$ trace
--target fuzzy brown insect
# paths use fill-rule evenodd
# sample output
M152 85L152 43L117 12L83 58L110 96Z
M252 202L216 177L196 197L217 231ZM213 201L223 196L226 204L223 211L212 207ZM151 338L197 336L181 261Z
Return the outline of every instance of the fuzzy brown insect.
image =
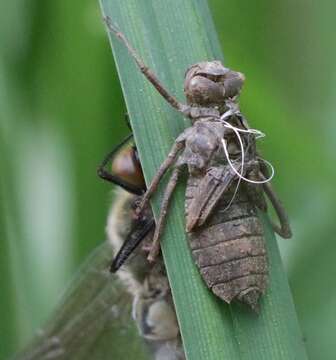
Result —
M132 315L141 336L148 345L156 360L170 359L175 360L184 360L185 358L170 289L162 257L160 255L156 262L152 264L145 260L153 235L155 227L152 211L149 206L143 211L141 219L137 218L135 212L141 198L146 189L141 167L136 148L129 143L130 135L110 153L106 157L98 169L99 176L119 186L116 193L109 215L106 229L109 241L113 248L116 255L110 269L113 273L118 270L127 258L131 256L130 261L118 271L117 275L121 283L132 298ZM111 163L110 169L106 166ZM142 246L138 246L141 241Z
M128 140L131 136L110 152L99 168L99 173L102 178L118 185L109 214L106 228L108 240L93 251L71 283L53 315L43 327L39 329L32 341L13 357L12 360L56 360L127 359L142 358L160 360L185 360L183 347L168 281L162 257L152 265L146 259L148 252L147 247L151 241L155 226L151 209L145 209L141 223L135 217L135 207L145 189L145 185L136 149ZM129 262L115 275L109 274L108 269L111 257L126 243L132 242L139 237L142 239L142 246L135 249Z
M187 168L188 172L185 207L186 217L186 227L193 256L207 285L215 294L228 303L235 299L249 305L252 309L257 310L259 297L266 291L268 271L263 227L257 213L258 209L266 211L265 192L273 205L279 218L281 226L274 225L275 231L286 239L292 235L287 216L269 182L265 182L267 175L265 165L258 155L256 149L256 138L239 109L237 100L245 79L243 74L224 67L220 61L201 62L193 65L186 72L184 87L187 104L182 104L164 88L156 76L143 62L124 36L107 17L106 22L109 28L125 45L141 71L171 106L191 120L192 125L179 135L166 159L159 168L143 198L138 210L139 214L145 209L151 196L155 191L161 179L170 167L174 165L171 176L164 194L151 249L148 258L153 262L159 251L159 240L162 233L170 199L183 168ZM248 182L240 181L243 176Z

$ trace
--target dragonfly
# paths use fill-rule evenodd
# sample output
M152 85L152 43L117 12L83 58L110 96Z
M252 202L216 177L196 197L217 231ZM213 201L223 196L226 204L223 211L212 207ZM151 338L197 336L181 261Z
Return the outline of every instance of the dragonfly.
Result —
M126 359L185 360L183 349L169 285L162 257L154 264L147 263L148 246L151 242L155 226L150 206L140 220L135 214L135 210L145 189L145 185L136 149L132 143L132 136L129 136L106 157L99 168L98 173L102 178L118 185L107 221L107 239L89 257L81 267L65 293L62 300L52 316L38 332L30 344L12 358L15 360L47 360ZM125 244L131 244L132 252L126 245L127 261L116 274L111 274L111 267L115 266L115 261L111 266L111 260L117 252L123 257Z

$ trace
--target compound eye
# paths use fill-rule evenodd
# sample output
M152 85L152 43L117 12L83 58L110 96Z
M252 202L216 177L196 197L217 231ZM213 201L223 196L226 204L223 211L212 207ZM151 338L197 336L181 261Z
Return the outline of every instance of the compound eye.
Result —
M239 72L231 71L224 77L223 82L224 86L227 97L233 97L239 94L244 83L245 79L245 75Z
M145 183L141 166L137 151L134 146L129 146L122 149L113 160L112 165L112 174L120 178L122 181L140 189L145 189Z

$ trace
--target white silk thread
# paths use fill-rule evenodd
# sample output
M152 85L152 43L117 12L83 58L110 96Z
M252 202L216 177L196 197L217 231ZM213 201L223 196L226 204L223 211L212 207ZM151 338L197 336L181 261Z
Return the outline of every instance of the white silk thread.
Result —
M223 147L224 152L229 165L234 172L238 177L238 181L234 192L229 204L225 207L224 211L228 209L231 205L233 201L236 196L239 186L242 180L250 183L257 184L263 184L269 182L274 177L275 171L273 165L265 159L259 158L262 161L268 165L271 169L271 175L267 179L261 180L252 180L247 178L243 176L244 171L245 155L245 151L242 139L240 133L254 134L256 139L262 138L266 136L264 133L256 129L241 129L236 127L224 120L235 114L239 113L239 111L230 109L222 115L220 119L226 128L233 130L239 142L240 147L241 151L241 168L240 172L235 168L230 158L227 147L227 144L224 138L221 139Z
M231 160L227 149L227 145L225 139L221 139L223 147L223 149L229 165L234 172L240 179L250 183L257 184L263 184L269 182L274 177L275 173L274 167L271 163L264 159L258 158L265 163L270 167L271 171L271 175L267 179L261 180L252 180L247 178L243 176L244 171L245 157L245 151L243 143L241 137L239 133L243 133L254 134L256 139L262 138L266 136L264 133L256 129L250 128L252 129L241 129L234 126L226 121L225 119L231 116L237 112L235 111L229 110L223 114L220 118L226 128L233 130L238 139L241 151L241 169L239 173L236 168L235 168Z

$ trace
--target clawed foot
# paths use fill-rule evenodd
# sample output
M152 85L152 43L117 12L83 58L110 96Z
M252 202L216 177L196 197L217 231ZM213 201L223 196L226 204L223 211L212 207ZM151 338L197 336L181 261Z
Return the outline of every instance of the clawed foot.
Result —
M155 233L153 239L151 246L150 245L150 250L148 255L147 260L151 263L155 262L159 254L160 250L160 243L155 235Z
M143 246L142 245L142 250L146 253L148 253L147 259L150 263L154 263L157 259L158 253L159 255L160 247L159 245L157 250L157 245L153 244L147 244Z

